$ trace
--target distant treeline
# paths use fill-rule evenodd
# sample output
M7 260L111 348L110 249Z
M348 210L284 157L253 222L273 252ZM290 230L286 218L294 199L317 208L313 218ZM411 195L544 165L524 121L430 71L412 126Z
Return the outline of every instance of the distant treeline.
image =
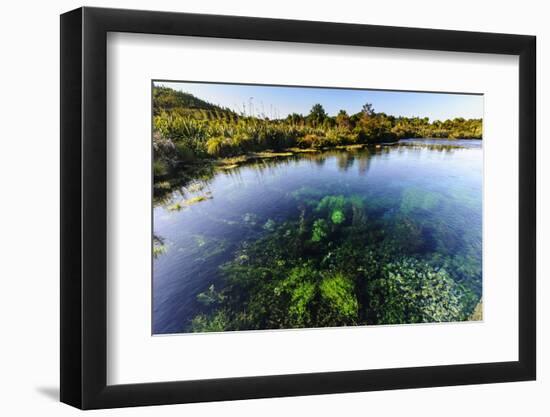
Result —
M430 122L428 118L412 117L398 117L376 112L371 103L366 103L359 112L351 115L341 109L336 116L329 116L321 104L315 104L307 115L293 113L284 118L273 118L247 110L245 104L241 113L209 103L190 94L163 87L153 87L154 142L155 154L155 174L162 175L173 166L206 158L228 157L266 150L278 151L295 147L304 148L320 148L347 145L392 142L405 138L415 138L482 139L482 120L458 118L450 120Z

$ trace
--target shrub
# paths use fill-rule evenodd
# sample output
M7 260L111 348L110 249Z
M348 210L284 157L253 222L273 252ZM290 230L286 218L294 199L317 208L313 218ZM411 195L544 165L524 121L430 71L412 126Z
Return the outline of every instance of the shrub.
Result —
M159 177L166 176L168 173L168 167L166 162L162 160L159 159L155 159L153 163L153 172L155 177Z
M308 133L303 137L299 139L298 138L297 145L301 148L318 148L322 147L323 139L319 135L312 133Z
M189 147L187 143L183 142L177 142L175 145L176 150L178 158L178 161L183 162L191 162L195 160L195 155L192 149Z

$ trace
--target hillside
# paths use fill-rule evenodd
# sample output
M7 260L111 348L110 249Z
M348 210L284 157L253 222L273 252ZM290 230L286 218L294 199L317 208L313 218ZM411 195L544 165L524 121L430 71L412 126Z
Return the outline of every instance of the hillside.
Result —
M191 116L200 119L211 119L226 118L235 119L239 116L229 109L221 107L198 98L191 94L165 87L159 87L155 86L153 89L153 114L158 115L164 112L177 114L183 116Z

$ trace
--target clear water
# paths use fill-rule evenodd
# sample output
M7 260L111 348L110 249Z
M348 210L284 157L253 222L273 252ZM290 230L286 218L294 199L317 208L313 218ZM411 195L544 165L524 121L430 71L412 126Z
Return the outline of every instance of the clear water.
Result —
M415 256L428 259L432 262L445 261L451 276L462 280L481 297L482 215L482 143L478 140L410 140L376 149L338 150L261 161L218 173L208 179L196 180L174 191L163 201L154 204L154 234L163 240L167 251L154 259L153 284L153 334L189 332L190 321L202 309L196 297L212 284L224 285L220 266L233 259L239 249L269 233L271 225L297 219L308 199L325 195L360 196L364 198L370 221L386 225L407 220L419 225L422 237L402 235L403 241L415 245L415 240L421 239L415 250ZM172 209L175 202L205 195L204 200L177 210Z

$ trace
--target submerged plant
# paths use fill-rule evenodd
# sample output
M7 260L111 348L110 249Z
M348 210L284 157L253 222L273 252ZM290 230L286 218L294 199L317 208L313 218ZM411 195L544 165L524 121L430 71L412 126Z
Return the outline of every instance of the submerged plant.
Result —
M345 220L345 216L342 210L335 209L337 210L333 210L330 217L332 222L335 224L340 224L344 222Z
M337 196L325 196L319 203L316 208L316 211L321 212L325 210L332 211L338 210L342 211L346 203L346 199L342 194Z
M336 272L322 279L320 286L321 308L319 316L321 323L325 322L334 325L351 325L357 323L359 306L354 287L353 279L341 272Z
M227 327L227 318L223 310L219 311L212 315L200 314L193 318L191 324L191 328L193 332L220 332L225 330L229 330Z
M436 193L419 188L407 188L403 193L401 207L401 211L406 214L418 209L425 210L431 210L435 208L440 201L440 196Z
M328 234L328 227L326 221L323 219L318 219L313 223L312 232L312 236L311 240L314 242L319 242L325 238Z
M272 231L275 229L276 223L273 219L268 219L264 225L263 224L263 229L267 230L268 231Z
M223 300L223 296L222 296L217 292L216 292L214 284L213 284L209 286L207 290L197 295L197 301L207 306L217 303Z
M444 269L437 270L424 263L411 258L404 259L384 265L381 269L381 274L367 284L369 296L369 308L371 316L376 324L391 324L459 321L467 320L470 312L466 310L468 294L468 290L454 281Z
M443 268L434 266L413 256L405 257L393 237L378 232L376 223L365 223L360 227L334 222L342 228L332 231L326 219L320 218L307 221L303 210L297 220L269 225L262 238L243 246L234 259L222 267L224 279L218 292L212 287L200 295L205 311L197 315L190 326L193 331L264 329L434 322L468 320L479 297L468 287L457 281ZM333 209L331 213L340 210L362 210L347 199L332 196L321 200L315 212ZM308 224L311 232L305 234L300 230Z

